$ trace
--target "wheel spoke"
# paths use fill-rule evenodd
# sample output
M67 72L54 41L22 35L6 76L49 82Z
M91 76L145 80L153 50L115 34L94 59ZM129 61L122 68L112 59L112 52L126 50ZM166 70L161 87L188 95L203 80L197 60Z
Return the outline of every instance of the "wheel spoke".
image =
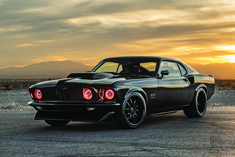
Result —
M126 106L125 110L130 110L132 108L130 107Z
M130 120L131 116L131 114L129 113L127 114L126 115L128 120Z
M130 101L133 106L133 102L131 98L130 97Z
M134 117L137 117L138 114L137 113L133 113Z
M136 105L136 100L134 100L134 105Z
M139 106L137 103L135 107L138 108Z
M127 104L130 109L131 107L131 106L128 102L127 100Z

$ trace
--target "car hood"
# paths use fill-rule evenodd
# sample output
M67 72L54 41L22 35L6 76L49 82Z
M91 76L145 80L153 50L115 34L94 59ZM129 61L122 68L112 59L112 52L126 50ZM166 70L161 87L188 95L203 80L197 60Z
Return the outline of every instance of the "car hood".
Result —
M99 86L100 85L105 86L109 86L115 83L116 82L126 80L125 78L115 78L113 74L107 73L93 73L89 72L91 73L74 73L70 74L67 78L56 80L46 81L37 83L37 84L31 86L30 88L41 88L46 87L65 86L91 86L95 85Z

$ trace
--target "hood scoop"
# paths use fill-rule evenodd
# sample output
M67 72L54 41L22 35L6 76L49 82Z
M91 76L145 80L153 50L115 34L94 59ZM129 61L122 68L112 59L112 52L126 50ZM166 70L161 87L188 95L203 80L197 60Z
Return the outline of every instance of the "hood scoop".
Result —
M94 80L99 79L112 78L114 75L110 73L97 73L90 72L86 73L72 73L68 76L66 77L69 78L74 78L85 79L89 79Z

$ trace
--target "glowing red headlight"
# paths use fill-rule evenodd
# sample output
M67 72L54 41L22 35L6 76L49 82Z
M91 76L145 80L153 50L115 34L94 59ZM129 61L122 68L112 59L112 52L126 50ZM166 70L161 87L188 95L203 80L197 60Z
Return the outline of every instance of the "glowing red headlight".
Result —
M83 89L83 97L87 100L91 100L93 96L91 89L87 88Z
M37 89L34 91L34 94L37 99L41 99L42 98L42 94L41 90Z
M105 93L105 96L108 100L112 100L113 99L115 94L114 95L114 91L112 89L108 89Z

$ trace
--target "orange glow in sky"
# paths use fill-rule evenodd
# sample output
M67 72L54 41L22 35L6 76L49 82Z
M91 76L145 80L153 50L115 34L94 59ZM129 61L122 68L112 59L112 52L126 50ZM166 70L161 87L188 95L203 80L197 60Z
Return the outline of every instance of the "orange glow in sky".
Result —
M235 63L235 55L229 55L227 56L223 56L227 61L227 62L231 63Z
M217 46L214 48L221 50L226 50L235 52L235 45L231 45L229 46Z
M234 14L235 2L229 0L217 1L207 0L187 1L183 0L171 1L167 1L157 0L153 1L139 0L99 0L95 1L91 0L81 0L61 1L55 0L38 2L22 0L26 2L19 1L0 1L0 7L6 9L0 9L0 19L1 23L0 28L1 43L0 50L0 68L13 67L17 67L42 62L70 60L88 65L94 65L104 58L118 56L163 56L177 58L187 63L194 64L220 64L235 63L235 18Z

